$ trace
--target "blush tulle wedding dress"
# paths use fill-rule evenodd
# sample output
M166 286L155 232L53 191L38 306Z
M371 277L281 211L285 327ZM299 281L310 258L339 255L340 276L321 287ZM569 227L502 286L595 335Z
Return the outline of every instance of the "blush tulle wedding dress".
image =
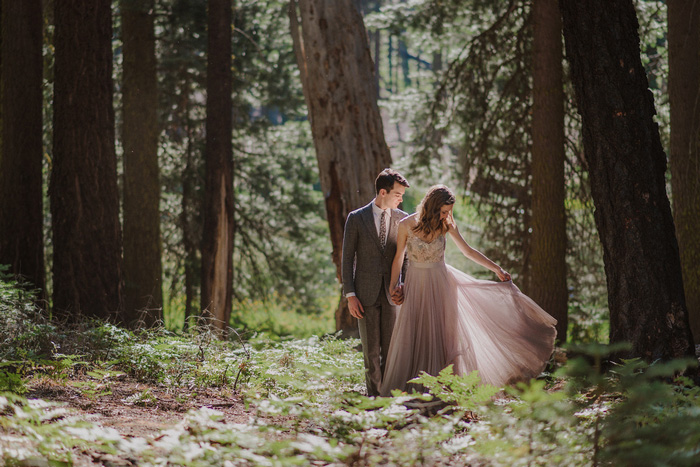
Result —
M465 374L477 369L483 383L500 386L535 377L541 373L552 353L556 336L556 320L520 291L512 282L496 282L476 279L446 264L444 258L446 238L442 235L429 242L424 241L408 229L407 250L408 263L404 289L404 302L399 312L391 340L381 391L381 396L390 396L393 389L408 391L422 389L406 382L424 372L435 375L452 363L454 374Z

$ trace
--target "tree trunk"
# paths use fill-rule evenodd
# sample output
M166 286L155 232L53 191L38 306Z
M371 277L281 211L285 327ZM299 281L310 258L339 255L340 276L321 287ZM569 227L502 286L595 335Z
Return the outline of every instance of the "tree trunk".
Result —
M1 112L2 116L2 148L0 154L0 264L10 265L10 274L20 275L38 288L44 289L45 283L43 244L42 135L42 29L43 21L41 0L16 1L2 0L1 42L2 68Z
M194 138L193 123L190 117L190 95L191 91L188 71L183 69L185 76L181 93L184 100L184 122L187 141L186 145L185 164L181 177L183 189L182 198L182 204L181 225L184 251L185 293L185 307L183 331L188 331L193 314L193 304L195 300L195 285L198 281L197 272L197 238L192 217L194 212L197 212L201 203L196 202L196 169L194 159Z
M76 0L55 1L55 55L53 164L50 182L50 198L53 234L53 260L54 309L57 315L74 320L80 315L103 318L113 317L120 307L122 284L121 238L114 138L114 113L112 99L112 35L111 4L110 0L95 0L88 2Z
M121 0L123 48L123 118L122 141L124 152L124 281L124 322L133 327L143 326L150 327L162 320L162 277L160 223L160 192L158 158L158 139L159 131L157 115L158 104L153 9L155 1L138 2L134 0Z
M231 312L232 300L234 226L233 162L232 151L232 111L231 40L232 6L229 0L208 0L208 11L207 108L206 123L204 228L202 247L202 270L201 303L202 311L212 328L218 330L222 336L226 334Z
M532 137L532 235L531 240L529 294L534 300L557 320L557 337L560 343L566 342L568 321L567 322L566 237L564 164L564 107L563 102L561 17L557 2L553 0L534 0L533 5L533 57L532 62L533 84Z
M378 173L391 164L391 156L384 137L383 126L376 99L377 93L367 35L362 18L352 0L300 0L298 4L301 15L301 37L299 31L296 2L292 0L290 7L291 28L314 140L333 249L332 258L340 281L342 244L345 219L350 212L368 203L375 195L373 183ZM342 298L336 314L336 328L348 334L356 333L357 321L350 316L345 299Z
M582 133L595 209L595 219L603 248L610 313L610 342L631 342L632 348L626 355L640 357L648 361L694 355L684 296L679 255L670 205L665 189L666 158L662 148L657 125L653 120L655 108L640 56L637 18L632 0L591 0L584 2L561 0L566 48L582 121Z
M668 2L669 93L671 126L670 159L673 210L678 241L683 274L685 294L691 328L696 343L700 343L700 3L696 0L673 0Z

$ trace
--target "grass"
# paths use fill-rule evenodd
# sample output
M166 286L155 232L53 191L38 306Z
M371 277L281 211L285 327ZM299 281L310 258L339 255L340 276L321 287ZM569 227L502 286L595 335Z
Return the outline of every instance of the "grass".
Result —
M335 311L337 307L339 296L333 295L325 298L322 302L322 312L318 313L314 312L307 313L300 310L300 306L296 303L276 297L265 300L246 300L234 302L231 317L231 325L242 335L250 335L256 333L263 333L276 337L293 336L301 338L306 338L315 335L323 335L335 332ZM181 298L176 297L168 302L164 310L164 327L168 330L174 332L182 332L184 320L184 304Z

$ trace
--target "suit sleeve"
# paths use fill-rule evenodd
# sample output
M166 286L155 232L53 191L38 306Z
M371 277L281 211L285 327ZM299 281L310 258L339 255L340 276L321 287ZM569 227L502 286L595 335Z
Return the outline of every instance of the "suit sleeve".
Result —
M357 249L358 239L356 216L350 214L347 219L345 224L342 251L341 272L342 276L343 290L344 295L351 293L355 293L354 274L354 262Z

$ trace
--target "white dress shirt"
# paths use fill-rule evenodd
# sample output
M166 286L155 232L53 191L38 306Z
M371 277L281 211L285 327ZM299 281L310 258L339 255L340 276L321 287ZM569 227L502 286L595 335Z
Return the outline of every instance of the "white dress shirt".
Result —
M381 214L386 211L385 221L386 235L388 238L389 231L390 221L391 212L389 208L383 210L377 206L375 198L372 203L372 207L375 224L377 234L379 237L380 230Z

